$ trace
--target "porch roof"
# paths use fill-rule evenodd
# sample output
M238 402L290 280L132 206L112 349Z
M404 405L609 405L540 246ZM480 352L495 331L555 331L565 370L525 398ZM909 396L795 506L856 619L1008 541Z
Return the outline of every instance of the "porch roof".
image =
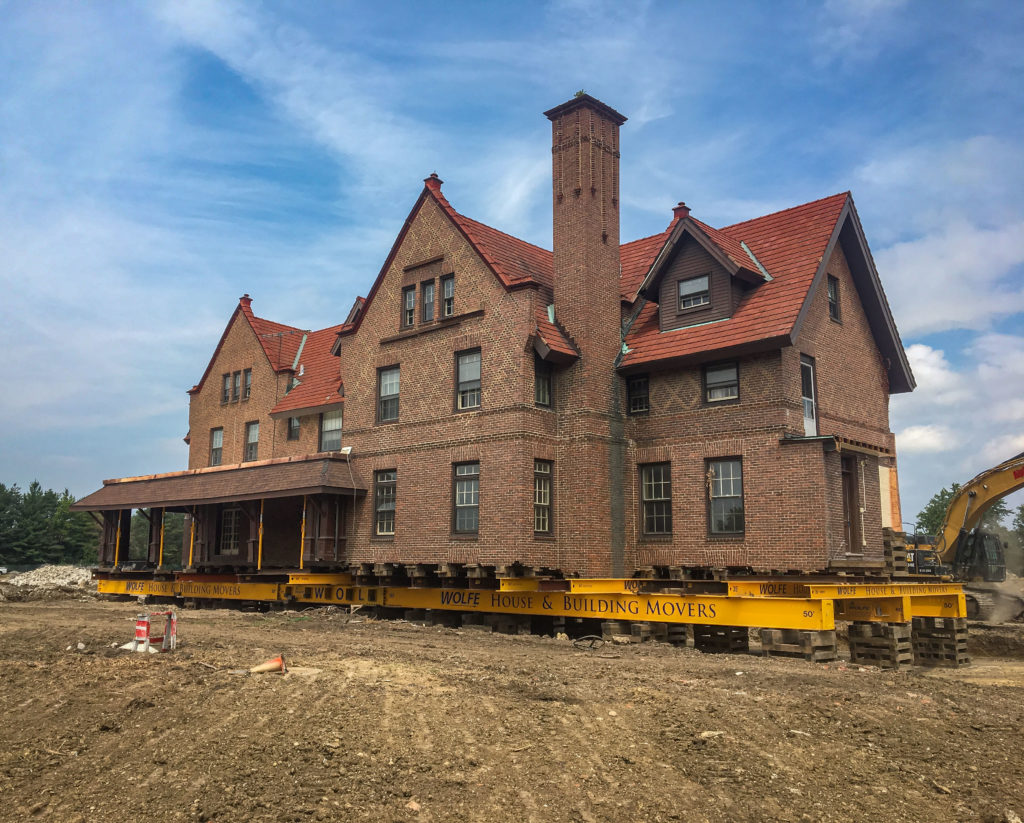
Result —
M289 458L279 458L227 466L223 466L152 475L104 480L103 487L73 504L74 510L95 511L158 507L165 508L322 493L333 494L365 494L366 486L356 474L347 456L333 453Z

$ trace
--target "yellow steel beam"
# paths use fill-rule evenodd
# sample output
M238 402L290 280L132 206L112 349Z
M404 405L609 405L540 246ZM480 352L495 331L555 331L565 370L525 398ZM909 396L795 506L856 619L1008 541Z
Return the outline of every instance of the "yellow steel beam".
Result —
M911 597L945 595L955 596L963 593L961 584L945 583L900 583L854 584L849 585L812 583L807 585L809 597L816 598L849 599L860 598L899 597L907 596Z
M534 592L539 590L539 578L501 578L499 581L499 591L530 592Z
M777 597L802 598L810 596L807 584L790 581L765 580L728 581L728 595L735 597Z
M774 598L733 598L707 595L693 596L650 594L586 594L538 592L511 592L451 589L384 588L382 605L394 608L456 610L526 615L542 615L606 619L725 625L764 626L811 630L827 630L835 628L832 601Z
M639 579L603 578L585 578L583 579L569 579L570 592L583 594L628 593L639 593L643 581Z
M331 574L326 573L322 574L288 574L288 583L292 585L351 585L353 580L352 575L348 573L337 573Z
M137 580L99 579L97 583L97 591L102 594L114 594L140 596L145 595L170 597L175 595L175 581Z

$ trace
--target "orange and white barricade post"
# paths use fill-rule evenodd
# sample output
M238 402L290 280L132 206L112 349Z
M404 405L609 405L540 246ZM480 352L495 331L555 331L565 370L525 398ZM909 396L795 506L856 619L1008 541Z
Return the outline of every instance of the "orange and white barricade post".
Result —
M120 647L126 650L152 653L173 651L176 647L176 628L177 624L176 613L173 610L139 614L136 619L134 639ZM165 618L164 623L163 633L158 635L153 633L153 618ZM161 643L159 649L154 647L157 642Z

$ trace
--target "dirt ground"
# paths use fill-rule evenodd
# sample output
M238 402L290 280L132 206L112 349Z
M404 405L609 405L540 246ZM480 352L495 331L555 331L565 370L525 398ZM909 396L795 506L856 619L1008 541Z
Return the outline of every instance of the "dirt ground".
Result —
M79 599L0 602L0 819L74 821L574 821L883 821L1012 820L1024 811L1024 762L1020 732L1024 718L1024 661L1005 657L980 658L967 670L885 670L733 655L709 655L655 643L577 651L569 641L482 633L360 618L337 610L263 614L221 610L181 610L179 651L163 655L130 654L111 647L131 639L137 604ZM231 674L284 652L292 668L289 674ZM1019 628L1011 627L995 643L995 654L1020 654Z

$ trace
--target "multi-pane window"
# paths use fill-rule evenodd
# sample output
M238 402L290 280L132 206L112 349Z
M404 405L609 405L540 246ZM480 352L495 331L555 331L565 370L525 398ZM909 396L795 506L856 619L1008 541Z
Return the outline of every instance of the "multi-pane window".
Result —
M552 462L543 460L534 460L534 532L548 534L552 532Z
M320 446L319 451L324 452L337 451L341 448L343 413L341 409L323 413L320 418Z
M241 378L242 374L241 371L237 371L232 374L232 382L231 401L237 401L240 399L241 389Z
M430 322L434 320L435 306L435 285L433 281L427 281L422 284L421 288L422 318L423 322Z
M641 471L643 532L649 535L667 535L672 533L671 490L671 470L670 463L642 465Z
M539 406L548 407L552 407L552 368L550 364L535 355L535 404Z
M738 368L736 363L706 366L704 370L705 388L705 400L710 403L738 399L739 395Z
M802 354L801 359L801 394L804 423L804 434L809 437L818 435L817 416L817 404L815 380L815 366L813 358Z
M230 373L227 373L222 376L222 386L221 403L227 403L230 399L231 377Z
M463 410L481 407L481 354L480 349L457 354L457 389L456 406L457 410Z
M379 370L378 407L378 420L382 422L397 420L399 415L399 399L400 367L396 366Z
M223 428L213 428L210 433L210 451L209 466L215 466L221 465L222 460L223 438Z
M409 327L413 325L415 316L415 286L410 286L402 290L402 297L403 305L402 322L403 326Z
M827 292L829 317L835 321L840 321L839 286L839 282L837 278L831 275L827 275Z
M256 421L246 423L245 431L246 435L244 457L244 461L248 462L258 460L259 423Z
M222 510L219 553L223 555L239 554L241 539L241 526L242 510L237 507L229 507Z
M251 396L252 380L252 369L245 369L243 372L243 386L242 399L248 400Z
M649 380L647 375L639 375L628 378L627 383L627 406L629 414L639 414L646 413L650 410L649 393Z
M678 290L679 310L681 311L710 304L709 275L704 275L697 277L679 281Z
M441 278L442 298L442 308L441 315L446 318L454 316L454 275L448 275Z
M375 491L374 495L375 527L375 534L381 536L392 536L395 532L396 488L397 470L384 470L375 472Z
M742 478L742 461L737 458L708 461L707 481L709 513L709 533L714 534L742 534L744 530L744 512Z
M456 464L454 468L454 506L453 529L456 533L477 533L479 528L479 462Z
M290 441L300 440L300 436L301 426L299 417L288 417L288 424L287 439Z

